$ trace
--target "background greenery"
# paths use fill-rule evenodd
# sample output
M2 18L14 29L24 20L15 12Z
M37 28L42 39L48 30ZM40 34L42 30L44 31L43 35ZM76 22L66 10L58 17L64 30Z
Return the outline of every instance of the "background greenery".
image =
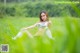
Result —
M4 16L4 15L9 15L9 16L25 16L25 17L36 17L39 16L40 11L45 10L48 12L50 17L62 17L62 16L72 16L72 17L79 17L80 16L80 13L79 12L80 12L80 2L76 2L76 1L72 2L70 0L69 2L68 1L65 1L63 3L60 3L61 1L59 1L57 2L57 1L35 1L34 3L33 1L21 2L18 3L18 2L15 3L15 2L12 2L11 3L8 1L6 2L6 5L5 4L1 3L2 5L0 6L0 10L1 11L0 14ZM66 2L68 2L67 4ZM70 1L71 3L69 3Z
M6 3L5 1L4 3L5 0L0 0L0 45L3 44L9 44L9 52L6 53L80 53L80 2L78 3L76 3L72 2L73 1L74 0L67 0L70 1L71 1L71 2L71 3L66 3L67 1L65 0L45 0L47 1L43 0L6 0ZM42 37L35 37L32 39L27 36L28 35L24 33L22 37L17 39L18 40L12 40L12 37L16 36L16 35L20 30L21 28L30 26L38 21L39 21L39 15L40 11L43 11L41 10L45 10L49 13L49 17L52 22L52 25L50 30L51 30L53 37L55 37L55 40L51 40L46 36L45 35ZM33 34L35 34L37 31L38 30L36 26L34 29L30 29L29 31ZM74 1L75 1L75 2L79 0ZM59 1L60 3L57 2ZM0 53L2 53L1 51ZM62 2L63 1L65 2Z

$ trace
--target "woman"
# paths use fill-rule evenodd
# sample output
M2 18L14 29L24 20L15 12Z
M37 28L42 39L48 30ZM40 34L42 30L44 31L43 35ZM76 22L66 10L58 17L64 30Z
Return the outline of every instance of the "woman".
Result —
M53 38L50 30L49 29L50 24L51 26L51 21L49 21L47 12L43 11L40 13L40 18L39 16L40 20L40 21L33 25L28 27L22 28L20 32L14 37L13 36L14 41L15 39L22 36L23 32L26 32L30 38L34 38L33 37L33 35L27 30L33 28L37 26L39 29L38 31L34 36L41 36L42 33L45 33L49 38L54 40L54 38Z

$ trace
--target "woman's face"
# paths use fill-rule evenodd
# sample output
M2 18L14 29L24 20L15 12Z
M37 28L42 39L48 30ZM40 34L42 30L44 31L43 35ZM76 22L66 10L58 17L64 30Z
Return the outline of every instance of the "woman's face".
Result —
M43 21L46 21L47 17L45 13L41 13L41 17Z

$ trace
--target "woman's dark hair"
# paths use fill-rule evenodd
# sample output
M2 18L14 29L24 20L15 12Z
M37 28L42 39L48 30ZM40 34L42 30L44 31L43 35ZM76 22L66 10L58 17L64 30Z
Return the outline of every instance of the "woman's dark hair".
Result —
M41 17L41 14L44 13L45 13L47 18L46 17L46 21L49 21L48 17L48 13L45 11L41 11L39 16L41 23L43 21Z

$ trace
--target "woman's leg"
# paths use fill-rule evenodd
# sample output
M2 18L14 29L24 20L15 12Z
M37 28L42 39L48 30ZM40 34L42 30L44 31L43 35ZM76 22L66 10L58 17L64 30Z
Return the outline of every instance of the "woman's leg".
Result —
M39 33L41 32L37 31L39 32L35 32L37 33L33 35L35 36L40 36Z
M18 33L15 37L11 38L15 40L17 39L17 38L22 36L23 34L23 32L21 31L19 32Z
M14 37L12 39L16 40L17 38L22 36L24 32L26 32L30 38L34 38L33 37L29 31L25 30L20 30L22 31L18 32L18 34Z
M24 31L27 33L30 38L33 38L33 36L28 30Z
M46 34L49 38L54 40L54 38L53 38L50 30L48 28L46 31Z
M36 32L37 33L33 35L37 37L38 36L42 36L44 34L44 30L38 30L40 31Z

